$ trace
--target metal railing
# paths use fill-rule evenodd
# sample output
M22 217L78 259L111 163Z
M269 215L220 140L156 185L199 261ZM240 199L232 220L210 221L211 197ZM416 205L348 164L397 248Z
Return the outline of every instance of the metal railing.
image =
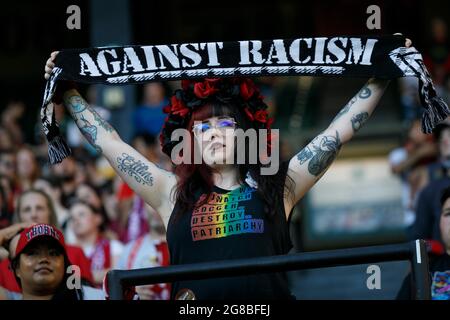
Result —
M174 282L184 280L198 280L210 278L250 275L250 274L330 267L390 261L409 260L412 266L412 275L415 282L415 298L419 300L431 299L428 258L426 242L422 240L416 240L410 242L397 244L352 248L273 256L189 264L128 270L110 270L107 275L109 294L110 300L122 300L124 288L141 285Z

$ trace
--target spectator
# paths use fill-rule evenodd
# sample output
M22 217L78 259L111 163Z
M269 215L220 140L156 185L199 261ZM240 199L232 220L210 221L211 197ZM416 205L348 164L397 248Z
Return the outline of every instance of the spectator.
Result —
M416 213L416 219L411 227L408 231L410 238L415 239L419 238L424 239L429 239L441 241L441 238L439 226L441 207L439 200L442 191L450 185L450 122L447 120L438 125L433 131L439 146L439 154L440 158L438 162L428 166L429 177L431 177L431 181L420 193L418 197Z
M17 155L17 176L19 187L21 191L25 191L31 188L34 182L40 176L40 172L37 160L32 150L28 147L23 147L18 150Z
M46 224L39 224L26 227L19 225L11 226L21 233L11 237L12 233L11 231L7 237L2 237L2 246L10 239L8 247L10 254L11 266L15 277L21 289L22 297L25 300L73 300L96 299L102 299L103 296L101 291L96 291L92 288L69 288L67 285L69 276L72 274L66 271L71 264L67 252L64 237L61 231L50 225Z
M162 111L165 106L169 104L168 100L165 96L165 90L163 84L159 82L154 82L143 85L144 90L143 95L143 102L141 106L138 106L133 115L133 121L135 130L137 134L142 133L147 133L153 135L159 134L166 116Z
M444 95L442 91L444 90L444 84L446 76L450 73L450 41L448 35L448 28L446 23L442 18L436 17L431 20L431 35L426 54L424 56L424 61L433 78L436 89L440 95Z
M84 201L80 200L75 200L70 207L70 214L72 221L70 225L75 236L76 244L80 246L90 261L90 267L93 277L95 285L100 286L102 283L107 271L115 265L123 250L123 246L119 241L109 239L105 236L106 226L106 216L101 213L98 209Z
M421 130L421 123L419 119L413 121L409 130L407 140L403 147L397 148L390 152L389 157L389 162L393 173L398 175L402 182L402 202L405 218L404 220L405 226L409 226L415 221L415 208L419 192L429 183L430 179L435 179L435 176L430 176L426 165L436 160L438 152L437 147L432 136L424 134Z
M42 223L57 226L57 218L50 197L42 191L31 189L19 195L17 207L14 219L16 222L35 223ZM90 273L89 262L80 248L75 246L67 245L67 253L72 263L80 267L82 280L90 284L92 281L92 274ZM14 292L21 292L15 280L14 276L9 268L9 264L7 260L2 260L0 263L0 286Z
M50 197L53 207L57 217L57 225L61 226L61 227L65 234L67 230L67 225L69 217L68 209L63 206L61 202L61 184L58 179L53 177L47 178L40 178L35 181L33 185L33 189L42 191Z
M441 194L440 202L441 208L441 213L439 219L439 224L440 232L442 236L441 241L443 242L445 250L442 255L432 256L430 260L431 293L433 300L450 300L450 187L446 187ZM397 297L399 299L412 299L413 295L413 290L414 288L411 283L411 274L409 274L404 281Z
M1 126L7 130L10 134L11 139L14 147L20 147L23 143L24 140L23 135L23 130L19 124L19 120L23 117L25 110L25 104L21 101L13 101L8 104L6 108L1 115Z
M169 253L166 241L160 238L153 237L152 233L150 233L140 237L136 240L129 242L125 247L116 267L118 269L133 269L154 267L165 266L169 266ZM159 284L140 286L136 286L136 292L141 300L169 300L170 296L170 285L166 283Z
M70 206L70 202L76 198L75 193L77 185L76 174L77 176L77 163L73 157L68 157L62 162L51 167L52 173L53 176L61 181L61 192L62 190L61 201L62 205L67 208Z
M14 150L12 149L3 149L1 150L0 151L0 174L5 176L12 180L10 181L15 181L16 177L16 154Z
M0 150L11 149L14 147L13 138L11 137L11 133L5 128L0 126ZM1 150L0 152L1 154Z
M12 222L13 212L14 208L13 203L12 185L7 177L0 175L0 229L9 226Z

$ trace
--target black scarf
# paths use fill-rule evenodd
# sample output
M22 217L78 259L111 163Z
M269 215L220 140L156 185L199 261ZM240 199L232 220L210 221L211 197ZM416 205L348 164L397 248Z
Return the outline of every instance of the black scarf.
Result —
M63 50L57 55L52 75L46 84L41 113L43 129L49 143L49 159L52 164L60 162L70 154L70 149L60 135L53 110L52 98L57 85L57 80L65 80L85 83L128 84L196 78L214 78L232 76L271 76L294 75L321 76L342 76L389 79L408 76L418 77L419 83L419 94L422 105L425 109L422 120L422 128L425 133L431 133L434 127L448 116L450 112L446 104L436 93L430 76L423 62L421 54L413 47L408 48L404 47L405 37L397 34L387 36L346 36L222 42L190 43L163 45L109 47Z

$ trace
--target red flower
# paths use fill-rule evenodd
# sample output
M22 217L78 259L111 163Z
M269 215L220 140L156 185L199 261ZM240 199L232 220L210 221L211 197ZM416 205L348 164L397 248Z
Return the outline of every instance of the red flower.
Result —
M181 81L181 85L183 90L188 90L191 84L193 84L196 82L193 80L186 79L188 80L183 80Z
M214 87L214 82L206 81L202 82L199 82L195 83L194 88L194 93L198 98L203 99L219 91L218 89Z
M254 121L254 117L252 113L251 112L248 107L245 107L244 110L248 118L252 121Z
M205 78L205 82L206 81L212 84L214 86L223 79L220 78Z
M171 112L171 105L168 105L163 108L163 112L167 114Z
M241 83L240 84L240 94L242 98L246 101L248 100L257 92L259 93L258 89L252 80L248 79L243 79Z
M172 96L171 99L171 107L172 105L171 112L172 114L179 115L182 117L189 113L189 109L186 107L182 101L177 99L176 96Z
M178 115L182 117L184 117L189 113L189 109L187 108L183 108L185 109L181 109L173 112L173 114Z
M258 110L255 114L254 116L255 120L266 124L268 115L267 111L263 110Z

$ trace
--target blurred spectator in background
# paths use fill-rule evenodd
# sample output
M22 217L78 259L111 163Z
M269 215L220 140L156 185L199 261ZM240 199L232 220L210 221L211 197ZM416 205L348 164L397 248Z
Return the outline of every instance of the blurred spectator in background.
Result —
M16 152L12 149L1 149L0 152L0 174L5 176L11 180L13 182L15 182L16 178Z
M45 193L39 190L29 189L21 194L17 202L17 207L14 218L15 222L36 223L43 223L52 225L58 227L56 211L55 212L51 198ZM71 263L80 267L82 280L87 283L92 283L92 275L89 266L89 262L81 249L75 246L67 245L67 253ZM20 292L20 289L15 279L13 274L9 268L9 263L7 259L0 262L0 285L10 291L16 292Z
M17 168L17 179L19 188L21 191L25 191L31 188L40 175L40 169L36 158L31 148L27 146L22 146L17 152L16 158Z
M6 191L0 183L0 229L6 227L10 225L12 220L12 213L9 209L8 200Z
M404 220L405 226L409 226L414 222L415 216L415 208L418 194L428 183L430 179L426 165L435 161L438 154L438 149L434 141L433 136L424 134L421 130L421 120L415 119L412 123L408 133L407 139L403 147L400 147L392 151L389 155L389 162L393 173L399 175L402 182L402 204L404 211Z
M431 35L426 53L424 56L424 62L431 73L436 90L439 95L444 96L445 84L446 78L450 72L450 39L448 35L448 27L444 19L436 17L431 20Z
M14 145L13 140L11 136L11 133L5 128L1 126L0 127L0 150L4 150L8 149L9 150L14 148Z
M101 192L99 188L95 187L89 183L81 183L77 188L75 194L76 198L82 201L87 203L96 209L100 213L103 218L102 228L106 237L112 239L116 239L117 235L115 231L111 230L110 227L111 215L114 215L116 213L108 213L103 203Z
M402 107L404 124L408 125L416 121L422 116L423 110L418 93L418 79L415 77L403 77L398 79L400 94L400 102Z
M78 170L77 164L74 158L70 156L66 158L60 163L51 166L51 172L53 176L61 181L61 202L63 206L67 208L70 206L70 202L76 198L75 193L77 185L76 177Z
M434 130L434 134L439 146L439 160L427 166L428 177L430 181L418 196L416 214L416 218L408 233L411 239L431 239L441 241L441 237L439 225L441 209L440 198L442 191L450 185L450 120L449 118L437 125Z
M431 292L433 300L450 300L450 188L445 188L440 196L440 202L441 210L439 220L439 224L440 232L442 236L441 240L444 245L444 252L430 256L430 261L429 268L431 279ZM398 295L396 299L413 299L414 297L413 292L415 292L414 288L412 285L411 273L405 279Z
M14 147L20 147L24 142L23 131L19 122L24 114L25 110L25 106L23 102L19 101L15 101L8 104L6 108L1 115L1 127L5 129L9 132L10 138Z
M42 191L50 197L55 212L57 217L57 226L58 224L65 234L67 231L67 225L69 217L68 209L64 207L61 203L61 185L58 179L53 177L47 178L40 178L35 181L33 185L33 189Z
M11 224L13 216L14 208L14 203L15 199L14 198L13 187L14 187L12 182L9 178L5 176L0 174L1 205L0 222L0 229L5 227Z
M162 83L158 82L154 82L143 85L143 104L137 107L133 115L133 123L136 134L143 133L147 133L153 135L158 135L163 125L166 114L164 114L162 110L169 102L165 94L165 89Z
M117 265L117 269L133 269L154 267L165 266L169 266L169 253L167 243L165 239L165 231L163 222L159 215L154 211L147 211L151 227L148 233L130 242L126 245ZM170 284L164 284L159 284L140 286L136 286L136 292L141 300L170 300Z
M76 244L80 246L90 261L90 266L94 281L95 286L101 286L107 271L115 266L123 250L123 246L119 241L112 239L108 239L105 235L108 221L106 215L93 206L82 200L75 200L70 207L70 211L71 221L70 225L75 236Z

